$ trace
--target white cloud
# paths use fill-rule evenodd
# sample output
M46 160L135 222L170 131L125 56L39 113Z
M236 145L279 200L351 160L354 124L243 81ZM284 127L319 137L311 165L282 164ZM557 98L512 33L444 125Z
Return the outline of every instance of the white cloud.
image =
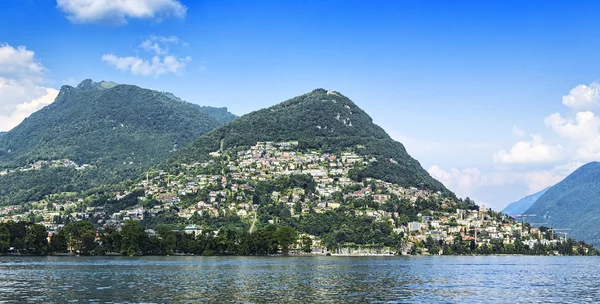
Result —
M563 117L558 113L553 114L545 118L546 125L550 126L554 132L565 139L569 140L575 151L574 158L578 160L590 161L600 159L600 118L590 111L577 112L574 119L568 119Z
M187 65L191 60L190 56L182 58L172 55L170 55L169 44L181 44L179 38L175 36L168 37L151 35L138 46L141 49L156 54L149 60L137 56L119 57L113 54L104 54L101 59L118 70L129 71L134 75L143 76L159 76L164 74L171 73L179 75L183 73Z
M526 132L522 129L515 125L513 125L512 130L513 135L517 136L518 137L522 137L526 135Z
M555 162L564 158L564 148L560 145L554 146L548 145L543 142L543 138L539 135L532 135L532 141L518 141L508 152L503 150L493 154L493 161L498 164L512 164L535 163L542 163Z
M42 108L47 105L51 104L55 99L59 92L58 90L51 88L44 88L45 94L28 102L17 104L11 112L4 114L4 112L0 110L0 130L6 131L12 129L28 117L34 112Z
M165 37L152 35L147 39L142 42L139 47L149 52L153 52L157 55L164 55L169 53L168 44L179 44L179 38L175 36Z
M544 122L551 134L537 135L531 135L531 140L521 140L517 142L508 150L495 151L492 155L492 161L498 166L490 172L481 172L473 168L444 170L438 167L430 167L430 172L433 176L437 177L460 196L468 195L472 197L479 195L483 198L494 200L499 208L511 201L532 193L559 182L576 169L589 161L600 160L600 118L597 112L600 108L600 82L595 82L589 85L578 85L569 91L568 95L562 96L562 103L567 107L565 113L555 113L545 117ZM521 137L525 135L525 131L515 125L512 130L513 135ZM502 202L499 198L506 195L505 191L511 193L512 197L508 197ZM544 137L553 139L554 144L548 144L544 142Z
M483 173L477 168L468 168L460 169L453 168L447 171L436 165L429 167L428 171L433 177L437 179L450 189L455 192L460 196L469 196L472 191L477 188L483 186L498 186L513 182L517 174L510 172L501 172Z
M15 79L26 79L33 82L41 82L46 69L38 62L34 58L35 54L32 50L27 50L25 46L19 46L16 48L6 44L0 44L0 76L9 77Z
M24 46L15 47L5 44L0 46L0 131L6 131L11 129L20 123L23 119L44 106L51 103L59 92L55 89L43 87L45 67L35 59L35 53Z
M168 56L164 56L162 60L159 56L154 56L151 61L145 60L138 57L118 57L112 54L106 54L102 56L102 60L119 70L130 71L133 75L148 76L159 76L168 73L181 74L185 69L187 63L191 61L191 57L179 58L170 55Z
M595 82L587 86L582 84L577 86L570 91L568 95L562 96L562 103L568 107L580 109L587 109L595 107L600 103L600 83Z
M485 202L488 206L492 207L496 210L501 210L509 203L527 195L535 193L549 186L551 186L559 182L581 165L581 163L573 162L565 165L561 165L548 169L543 169L524 171L502 171L482 172L477 168L455 169L445 170L436 165L432 166L428 170L431 176L437 179L460 197L469 197L473 199L478 203Z
M65 13L70 21L78 23L109 22L120 24L126 24L129 18L161 20L168 18L185 18L187 8L177 0L57 0L57 7Z

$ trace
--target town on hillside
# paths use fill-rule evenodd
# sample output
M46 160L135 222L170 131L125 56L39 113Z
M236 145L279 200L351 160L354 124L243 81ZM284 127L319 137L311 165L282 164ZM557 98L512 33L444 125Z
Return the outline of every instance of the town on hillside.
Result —
M566 235L545 227L536 228L490 209L480 208L468 199L462 200L425 189L420 184L408 187L376 179L358 177L360 170L374 162L398 162L393 159L381 159L360 153L364 147L358 146L331 153L316 150L300 149L298 141L257 142L253 146L212 152L206 161L180 165L176 168L149 171L127 190L85 196L75 193L64 193L49 196L38 202L0 207L1 222L29 222L43 225L47 230L49 244L67 225L82 221L91 222L97 232L95 241L102 246L104 231L119 231L124 224L133 221L139 222L149 236L159 239L166 237L157 231L161 227L193 239L210 235L216 238L222 232L240 228L251 234L270 225L292 227L295 233L289 247L284 252L343 255L436 254L490 254L495 253L560 254L590 254L590 246L568 240ZM56 165L74 165L65 160ZM41 169L38 161L31 168ZM275 248L274 253L281 252L283 248ZM68 250L77 250L70 244Z

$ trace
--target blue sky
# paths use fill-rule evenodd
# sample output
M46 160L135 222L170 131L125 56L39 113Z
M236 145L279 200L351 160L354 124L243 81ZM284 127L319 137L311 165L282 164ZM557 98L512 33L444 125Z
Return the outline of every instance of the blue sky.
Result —
M393 137L404 143L411 154L432 174L461 196L469 196L496 209L558 181L580 165L600 157L600 124L596 115L600 97L598 48L600 40L595 39L600 23L598 2L484 1L292 1L210 1L144 0L140 1L88 0L4 0L0 5L0 129L8 130L33 111L51 102L62 84L74 85L83 79L110 80L171 92L188 101L204 105L226 106L238 116L320 87L337 90L350 97Z

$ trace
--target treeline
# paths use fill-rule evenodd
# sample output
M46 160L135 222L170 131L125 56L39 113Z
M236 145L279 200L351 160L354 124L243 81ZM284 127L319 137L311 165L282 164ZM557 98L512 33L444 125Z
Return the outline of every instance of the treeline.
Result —
M522 239L517 239L511 244L504 244L502 240L491 240L488 245L477 246L477 243L473 240L462 240L459 235L455 240L453 244L445 244L443 241L435 242L432 237L428 237L425 241L415 244L411 251L414 254L423 253L425 248L429 254L458 255L468 255L472 254L479 255L508 254L535 255L551 255L555 254L564 255L590 255L595 256L600 253L592 246L582 241L570 240L544 245L538 241L532 248L525 244Z
M293 251L311 252L313 243L308 236L299 237L298 233L291 227L271 225L257 229L251 233L245 230L237 229L227 229L215 230L209 229L199 230L194 233L186 233L166 225L160 225L156 231L146 231L139 221L130 220L123 223L119 230L114 226L110 226L102 231L97 231L90 221L79 221L68 224L56 234L49 236L44 226L25 222L10 222L0 224L0 253L5 254L11 249L16 253L34 255L59 254L102 255L165 255L182 254L205 255L246 255L287 254Z

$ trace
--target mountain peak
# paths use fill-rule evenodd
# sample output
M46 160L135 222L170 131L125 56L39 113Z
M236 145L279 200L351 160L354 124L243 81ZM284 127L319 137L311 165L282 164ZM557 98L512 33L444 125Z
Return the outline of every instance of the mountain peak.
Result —
M76 88L80 90L88 91L93 90L100 90L109 89L118 85L120 84L110 81L106 81L94 82L93 80L89 79L85 79L79 84L78 84Z
M320 150L326 152L341 152L353 150L372 159L371 163L363 167L356 178L371 177L411 187L422 186L431 190L451 193L440 183L431 177L406 151L402 144L393 140L382 128L373 123L372 118L349 99L340 93L323 89L316 89L308 93L289 99L271 107L259 110L240 117L230 123L202 136L183 150L171 161L176 164L192 163L208 157L210 152L254 145L258 142L273 142L298 141L301 150Z

